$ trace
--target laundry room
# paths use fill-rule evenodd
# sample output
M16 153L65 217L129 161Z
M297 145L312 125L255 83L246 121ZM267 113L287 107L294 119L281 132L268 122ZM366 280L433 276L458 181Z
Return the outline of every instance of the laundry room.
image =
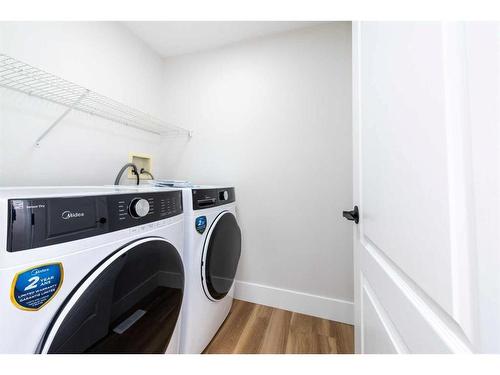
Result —
M359 354L441 354L500 353L500 258L496 244L500 241L499 95L500 91L500 23L459 21L355 21L356 17L254 17L165 17L156 17L51 17L47 20L12 17L0 21L0 354L110 354L130 360L126 354L189 354L154 358L194 361L275 358L328 358L363 358ZM270 356L244 356L240 354L274 354Z
M338 214L352 204L351 78L351 22L1 22L0 30L2 61L0 179L2 187L75 187L69 195L85 195L87 186L108 188L116 184L128 189L137 184L137 175L130 166L118 172L130 162L138 166L140 186L146 188L173 181L179 188L189 183L235 188L228 193L235 196L234 212L241 235L241 251L235 255L231 291L234 295L233 315L250 320L239 341L231 348L224 338L234 320L226 319L225 328L213 341L231 306L215 318L205 338L185 351L201 354L212 341L211 352L232 353L353 352L352 225ZM283 345L273 346L271 337L257 343L249 338L291 325L308 331L316 324L325 325L325 333L317 332L306 338L311 347L303 349L295 330L279 333L291 337ZM184 205L184 226L194 228L196 217L208 217L207 232L214 219L194 211L189 219ZM252 320L261 316L269 322L263 331L255 330ZM40 312L62 299L65 281L56 296ZM190 303L186 294L184 310L204 308ZM2 351L19 350L6 344ZM192 266L199 279L199 263Z

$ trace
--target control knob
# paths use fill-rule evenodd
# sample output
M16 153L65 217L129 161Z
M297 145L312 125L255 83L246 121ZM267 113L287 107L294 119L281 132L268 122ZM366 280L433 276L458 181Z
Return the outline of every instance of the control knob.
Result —
M149 202L145 199L141 198L134 198L131 202L129 208L130 215L135 218L140 218L146 216L149 212L150 206Z

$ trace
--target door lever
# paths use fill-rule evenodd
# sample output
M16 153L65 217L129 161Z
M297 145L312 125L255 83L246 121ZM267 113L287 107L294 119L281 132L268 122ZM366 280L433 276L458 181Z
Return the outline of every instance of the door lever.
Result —
M343 211L343 217L347 219L347 220L354 221L357 225L359 222L359 213L358 206L354 206L354 209L351 211Z

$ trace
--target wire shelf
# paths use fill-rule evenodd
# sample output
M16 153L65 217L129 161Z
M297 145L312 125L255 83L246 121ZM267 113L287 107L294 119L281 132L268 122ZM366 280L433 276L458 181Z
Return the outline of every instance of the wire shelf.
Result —
M0 87L6 88L58 104L67 107L66 112L55 121L37 141L37 143L72 110L77 110L137 129L161 136L170 135L183 135L192 136L190 131L178 126L166 123L154 117L85 88L39 69L6 55L0 53Z

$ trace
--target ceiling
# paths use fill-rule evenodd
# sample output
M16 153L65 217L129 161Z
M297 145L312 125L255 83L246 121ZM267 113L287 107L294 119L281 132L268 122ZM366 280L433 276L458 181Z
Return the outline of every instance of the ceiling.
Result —
M122 23L163 57L167 57L195 52L214 48L241 41L290 30L312 26L320 22L304 21L144 21L129 21Z

